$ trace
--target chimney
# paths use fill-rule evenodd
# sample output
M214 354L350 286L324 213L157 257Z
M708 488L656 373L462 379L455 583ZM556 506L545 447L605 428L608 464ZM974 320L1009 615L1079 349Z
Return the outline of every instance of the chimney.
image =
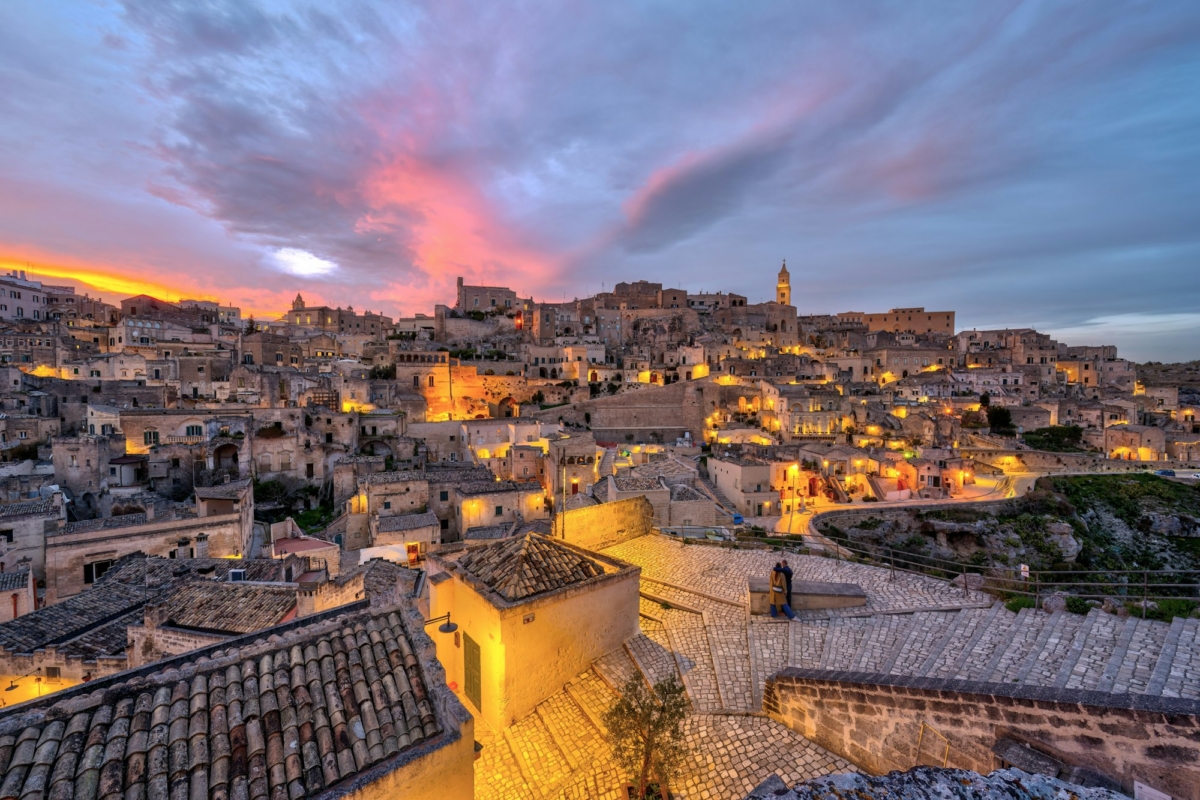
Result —
M209 558L208 537L207 533L201 533L196 537L195 544L195 558Z
M152 629L163 626L168 622L169 616L169 610L166 603L157 603L155 604L147 604L144 608L144 624L147 629Z

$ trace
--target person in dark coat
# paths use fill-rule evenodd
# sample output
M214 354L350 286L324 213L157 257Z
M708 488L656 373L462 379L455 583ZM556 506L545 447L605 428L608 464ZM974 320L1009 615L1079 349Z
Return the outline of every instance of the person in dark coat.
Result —
M782 573L786 582L786 598L787 604L790 608L792 603L793 571L786 560L784 560L776 566L774 570Z

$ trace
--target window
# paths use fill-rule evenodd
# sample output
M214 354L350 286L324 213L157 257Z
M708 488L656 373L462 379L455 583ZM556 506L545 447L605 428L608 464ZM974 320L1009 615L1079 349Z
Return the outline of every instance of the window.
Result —
M14 543L14 531L11 529L4 530L0 530L0 540L1 540L10 544Z
M186 428L186 436L203 436L203 427L200 425L187 425Z
M442 490L439 494L439 500L442 502L448 502L448 490Z
M434 382L435 380L433 375L429 375L431 376L428 376L428 386L432 388L435 384Z
M84 584L92 584L103 576L113 564L113 560L101 560L84 565Z
M384 509L386 510L390 510L391 508L391 502L386 500L383 504Z
M246 570L242 569L231 569L228 574L228 578L230 582L242 582L246 580Z
M494 510L494 516L499 517L503 515L503 506L497 505Z

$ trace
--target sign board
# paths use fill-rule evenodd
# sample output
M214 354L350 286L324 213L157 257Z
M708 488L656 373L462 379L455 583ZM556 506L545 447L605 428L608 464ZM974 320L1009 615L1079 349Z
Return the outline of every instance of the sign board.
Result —
M1160 791L1140 782L1136 781L1134 782L1135 800L1172 800L1172 796Z
M1028 580L1030 575L1030 567L1026 564L1020 564L1019 567L1020 573L1022 580Z

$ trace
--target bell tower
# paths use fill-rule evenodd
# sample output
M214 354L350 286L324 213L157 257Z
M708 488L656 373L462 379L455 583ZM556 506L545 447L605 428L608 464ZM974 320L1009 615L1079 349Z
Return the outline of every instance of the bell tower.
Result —
M791 297L790 276L784 259L782 268L778 274L776 298L776 302L782 305L791 305Z

